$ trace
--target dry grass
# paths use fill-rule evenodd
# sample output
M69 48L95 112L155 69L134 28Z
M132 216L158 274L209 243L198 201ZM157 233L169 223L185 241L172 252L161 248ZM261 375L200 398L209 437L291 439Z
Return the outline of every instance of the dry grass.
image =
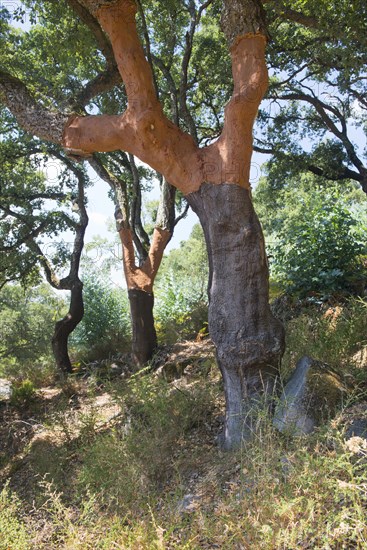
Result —
M0 498L0 550L51 549L234 549L346 549L367 547L367 449L363 439L345 440L343 430L348 416L363 408L365 382L360 365L353 358L365 346L357 332L362 320L344 309L336 314L309 315L306 324L304 315L290 322L288 368L292 368L293 357L303 352L302 326L306 327L308 339L324 354L331 341L339 341L339 358L333 349L333 363L354 379L357 390L351 395L352 409L312 435L296 440L280 437L264 414L254 441L236 453L225 454L216 446L216 437L221 427L224 407L220 377L215 366L212 349L206 342L181 344L165 356L165 363L182 365L182 372L172 378L147 373L119 381L94 384L84 381L74 382L64 389L47 389L40 391L26 412L10 406L2 407L1 444L1 476L5 486ZM337 340L337 334L342 332L340 322L355 341Z

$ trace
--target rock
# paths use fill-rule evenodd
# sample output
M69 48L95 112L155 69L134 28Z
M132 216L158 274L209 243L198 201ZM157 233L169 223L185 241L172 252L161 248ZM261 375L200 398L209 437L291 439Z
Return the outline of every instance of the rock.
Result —
M343 432L345 440L347 440L353 437L357 437L367 439L367 401L361 401L343 410L336 423L336 427Z
M110 365L110 374L113 376L118 376L122 374L123 372L123 367L122 365L115 362Z
M177 508L178 512L183 513L190 513L194 511L197 507L201 499L198 495L188 494L183 497L183 498L178 504Z
M190 360L186 361L176 362L167 362L163 365L157 369L157 375L162 377L168 382L180 379L183 375L186 368L190 362Z
M10 399L12 392L11 386L11 382L9 380L3 379L0 378L0 401L5 401Z
M335 414L341 402L346 389L338 374L326 365L309 357L304 356L299 361L293 374L284 389L274 413L273 425L281 432L297 436L311 433L315 427Z
M357 437L367 439L367 418L355 418L351 423L346 432L345 436L346 440L352 437Z

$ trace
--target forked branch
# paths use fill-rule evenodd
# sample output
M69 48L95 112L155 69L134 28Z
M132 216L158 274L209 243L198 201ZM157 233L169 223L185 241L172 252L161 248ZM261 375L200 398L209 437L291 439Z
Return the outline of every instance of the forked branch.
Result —
M163 255L167 243L171 236L170 231L155 227L149 252L144 264L140 267L136 266L134 248L131 230L123 227L119 231L120 238L123 250L123 259L124 269L128 290L137 289L145 292L152 293L153 286Z

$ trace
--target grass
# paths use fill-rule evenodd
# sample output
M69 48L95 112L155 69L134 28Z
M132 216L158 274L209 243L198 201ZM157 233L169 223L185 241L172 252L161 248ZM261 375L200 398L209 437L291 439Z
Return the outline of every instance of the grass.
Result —
M303 355L309 355L330 365L343 374L357 376L364 375L362 365L358 365L353 357L355 353L367 347L367 307L365 301L353 299L343 304L325 305L316 307L305 307L302 313L288 323L286 334L287 346L283 362L283 368L286 373L293 369L296 359Z
M32 399L26 418L16 406L3 417L9 422L23 421L33 425L23 432L22 441L10 441L0 434L5 445L1 465L2 478L7 480L0 497L0 550L47 549L133 549L265 549L346 549L367 547L367 443L358 437L346 442L344 436L344 412L309 436L294 439L278 434L266 416L261 420L254 440L236 453L224 454L215 443L222 420L223 400L221 381L212 357L206 357L204 370L197 348L181 379L170 382L151 374L138 374L120 382L91 385L77 380L47 399L38 392ZM363 304L352 303L319 311L311 307L289 322L285 371L292 371L297 359L305 352L332 365L354 382L349 402L366 401L366 369L354 358L365 344L366 309Z

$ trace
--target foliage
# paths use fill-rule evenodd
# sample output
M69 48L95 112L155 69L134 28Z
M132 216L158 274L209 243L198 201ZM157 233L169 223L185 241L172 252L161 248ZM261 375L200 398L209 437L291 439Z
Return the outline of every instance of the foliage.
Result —
M307 170L327 179L338 181L353 179L359 182L366 192L366 153L363 147L366 131L366 89L365 68L367 57L366 25L367 20L366 5L363 0L358 0L351 2L303 0L298 1L288 0L277 2L271 0L265 4L269 11L270 31L273 39L269 45L268 54L268 64L272 69L268 100L264 102L260 114L257 145L264 151L272 154L269 176L277 178L281 172L284 180Z
M0 292L0 331L1 335L0 344L0 357L1 363L0 376L10 376L21 380L28 378L37 385L45 382L52 372L51 338L55 321L61 315L65 305L64 301L57 297L53 291L45 283L37 287L27 290L18 285L7 285Z
M345 441L345 412L314 434L292 440L276 433L264 410L253 440L246 447L223 457L214 439L223 408L218 370L213 368L204 376L200 370L187 373L182 379L169 383L145 371L112 386L103 388L103 396L110 393L112 409L105 405L98 410L92 403L100 394L94 395L80 380L73 385L74 407L67 398L59 412L60 400L55 400L42 421L48 427L44 435L38 431L35 439L20 452L27 458L11 474L12 487L22 484L22 495L26 503L36 509L26 527L20 516L22 504L8 488L0 499L0 524L3 534L12 533L4 548L68 548L88 550L118 548L165 548L194 550L205 547L234 549L242 546L270 550L277 548L364 548L366 544L367 479L365 464L367 456L366 440L359 437ZM327 307L308 306L299 317L289 322L288 360L293 364L306 349L315 357L341 369L354 387L350 398L364 400L357 372L365 370L353 360L355 353L366 345L365 327L367 310L365 302L354 300L348 303ZM191 500L191 505L185 510L183 503ZM366 401L359 404L365 411Z
M11 397L10 401L12 405L23 409L30 405L34 398L36 394L34 384L28 378L19 382L12 384L11 393Z
M180 339L191 338L195 337L207 324L207 300L206 291L208 275L207 257L203 233L199 225L195 225L189 239L181 243L180 248L171 251L168 256L164 258L159 276L156 285L156 302L155 311L158 333L162 340L171 343Z
M364 207L365 200L363 194L350 185L343 188L334 185L326 187L313 177L292 180L282 189L274 189L269 181L263 180L255 193L255 201L258 207L259 215L263 222L269 243L268 248L271 260L271 274L284 288L292 292L298 292L303 295L313 291L326 293L341 290L362 293L366 278L366 263L364 257L367 253L366 243L367 239L367 218Z
M82 321L72 335L71 344L81 357L86 360L105 358L123 350L128 345L130 332L128 310L127 294L118 288L114 288L106 273L100 273L90 270L83 275L83 290L85 313Z
M2 490L0 494L0 531L1 535L0 540L0 550L31 550L30 538L27 532L25 524L20 518L21 503L15 494L11 493L7 485Z
M367 346L366 326L367 322L367 301L351 299L343 304L326 304L321 307L310 306L303 309L300 314L288 322L286 334L287 346L282 364L283 373L285 377L295 366L298 359L304 355L309 355L320 361L330 365L342 375L353 373L357 380L363 381L366 375L363 363L364 351ZM356 361L354 355L360 353L360 362Z

